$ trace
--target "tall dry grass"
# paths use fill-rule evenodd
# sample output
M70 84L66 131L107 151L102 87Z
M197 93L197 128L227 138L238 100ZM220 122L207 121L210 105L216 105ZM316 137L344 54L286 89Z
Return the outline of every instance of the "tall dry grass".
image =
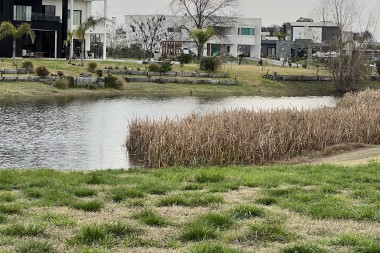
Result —
M343 143L380 144L380 91L368 90L357 94L347 94L341 100L335 110L326 108L299 111L295 110L279 110L255 112L243 109L239 110L225 111L202 116L193 114L181 120L169 119L155 121L148 118L134 120L129 125L129 135L127 141L127 146L131 154L141 157L146 166L158 167L175 166L262 164L288 159L301 154L316 151L321 151L330 146Z

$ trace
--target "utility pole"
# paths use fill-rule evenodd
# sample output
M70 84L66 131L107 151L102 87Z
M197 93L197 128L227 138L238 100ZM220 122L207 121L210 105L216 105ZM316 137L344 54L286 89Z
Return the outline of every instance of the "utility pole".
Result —
M104 32L103 49L103 60L106 60L106 55L107 51L106 53L107 43L107 29L106 25L107 19L107 0L104 0Z

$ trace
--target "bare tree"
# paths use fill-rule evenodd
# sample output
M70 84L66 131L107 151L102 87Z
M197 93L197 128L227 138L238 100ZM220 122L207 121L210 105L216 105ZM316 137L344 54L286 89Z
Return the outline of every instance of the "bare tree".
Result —
M171 5L174 13L188 17L190 23L182 24L182 28L186 29L194 40L196 42L198 54L198 59L201 57L204 45L207 41L204 43L197 43L197 38L193 37L191 32L195 29L199 31L208 27L224 26L224 25L236 22L236 16L233 12L236 8L240 0L172 0Z
M357 0L320 0L320 4L318 8L320 16L321 22L332 21L337 25L338 30L336 40L332 41L329 48L338 52L337 57L331 59L328 66L333 75L336 88L338 91L343 92L349 91L352 87L352 85L363 80L369 73L368 67L366 65L366 57L365 52L367 45L364 41L364 35L358 41L354 41L353 35L353 31L358 30L360 34L375 28L378 21L376 15L370 11L366 12Z
M140 40L144 48L149 54L149 58L152 58L154 54L154 49L166 35L166 31L162 23L166 20L165 16L160 14L143 20L140 16L136 18L132 17L132 23L130 26L132 30Z

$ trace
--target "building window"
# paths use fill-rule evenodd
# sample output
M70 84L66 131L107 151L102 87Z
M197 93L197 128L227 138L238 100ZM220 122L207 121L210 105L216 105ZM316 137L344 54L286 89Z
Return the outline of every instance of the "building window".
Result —
M17 21L31 21L32 11L32 6L26 6L18 5L14 5L14 20Z
M82 11L80 10L74 10L73 13L74 18L73 19L73 25L80 25L82 20ZM68 19L72 18L70 17L70 13L71 13L69 9L68 12Z
M173 33L180 33L181 32L181 28L177 27L168 27L167 30L168 32Z
M56 14L55 15L56 11L56 6L52 5L45 5L41 6L43 7L43 13L49 16L55 16Z
M255 36L255 28L239 28L238 31L238 35L251 36Z

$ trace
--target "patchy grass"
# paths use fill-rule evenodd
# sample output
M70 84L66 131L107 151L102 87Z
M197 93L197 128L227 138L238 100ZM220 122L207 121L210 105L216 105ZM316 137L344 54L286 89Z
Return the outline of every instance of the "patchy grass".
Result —
M294 68L271 66L260 67L255 64L246 64L242 65L232 64L223 64L219 71L228 74L230 80L234 79L237 73L238 85L231 86L227 85L183 84L172 84L158 85L155 83L126 83L123 91L111 89L103 89L91 90L78 88L61 90L50 85L36 82L20 83L22 82L3 83L0 86L0 97L29 96L95 96L124 95L139 96L148 94L155 95L186 96L191 94L199 96L209 95L207 96L246 95L287 96L318 95L336 95L334 85L330 82L309 82L305 84L304 82L281 82L270 80L263 78L263 74L277 72L278 74L301 75L309 76L318 73L316 68L307 69L301 68ZM30 59L35 66L45 66L49 71L53 72L62 71L66 75L79 76L80 73L94 74L87 71L87 63L80 67L78 61L74 61L75 66L68 64L66 60L43 59ZM135 69L140 68L144 71L146 66L135 62L117 61L96 61L99 69L111 66L114 68L119 67L120 69L127 68ZM366 89L367 87L378 88L377 82L364 82L356 85L356 90ZM11 59L4 59L0 64L0 68L14 68L11 63ZM194 71L199 69L198 64L186 64L183 71ZM173 71L181 71L180 65L173 65ZM319 74L328 74L326 70L319 69ZM24 60L17 60L19 65Z
M30 170L0 170L0 252L158 252L318 252L379 252L380 243L379 208L379 164L373 163L354 167L325 165L271 166L254 167L248 166L187 168L112 170L87 172L77 171ZM115 201L114 196L120 196L121 200Z

